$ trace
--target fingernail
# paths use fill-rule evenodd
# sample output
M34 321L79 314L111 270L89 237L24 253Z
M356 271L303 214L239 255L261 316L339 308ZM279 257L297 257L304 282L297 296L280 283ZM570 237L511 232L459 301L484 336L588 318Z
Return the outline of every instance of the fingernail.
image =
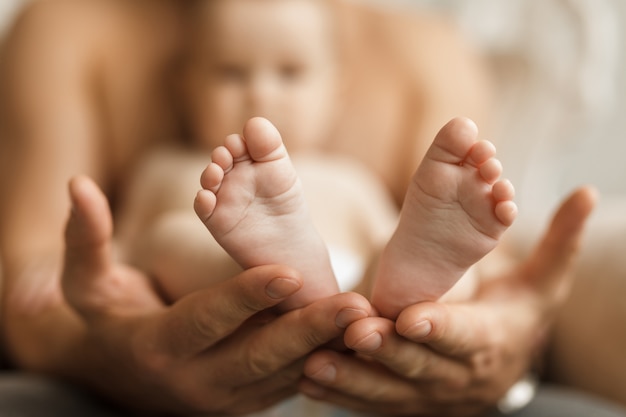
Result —
M335 324L340 328L345 328L352 323L360 319L368 317L368 313L365 311L360 309L346 308L338 313L336 317Z
M382 335L378 332L373 332L363 338L355 344L352 348L357 351L364 353L370 353L375 351L379 349L382 345Z
M403 336L404 336L410 339L420 339L425 337L429 335L432 330L432 326L431 322L427 320L422 321L418 322L409 327L403 332Z
M308 376L312 379L321 382L329 383L334 381L336 377L337 373L336 367L332 364L326 364L320 369L314 373Z
M265 287L266 294L270 297L274 299L281 299L293 294L299 290L301 286L300 283L290 278L275 278Z

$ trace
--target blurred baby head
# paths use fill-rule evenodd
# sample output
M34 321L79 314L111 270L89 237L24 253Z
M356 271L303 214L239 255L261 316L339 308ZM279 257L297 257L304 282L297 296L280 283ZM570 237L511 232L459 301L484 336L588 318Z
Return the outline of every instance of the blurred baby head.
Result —
M227 134L240 132L245 121L252 116L268 117L278 128L290 150L313 148L327 137L332 124L338 99L339 83L339 51L332 8L328 0L200 0L194 12L192 41L185 79L185 93L186 107L193 135L197 145L210 148L220 144Z

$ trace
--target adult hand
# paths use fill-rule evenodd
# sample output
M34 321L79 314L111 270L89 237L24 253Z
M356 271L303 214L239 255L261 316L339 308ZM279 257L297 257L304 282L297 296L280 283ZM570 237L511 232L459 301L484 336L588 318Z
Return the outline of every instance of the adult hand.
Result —
M248 270L230 280L192 294L169 306L164 305L146 277L138 271L112 261L111 247L112 220L106 199L93 182L85 178L75 178L69 186L74 208L66 230L66 252L63 287L67 302L78 313L77 318L83 325L82 337L77 342L77 356L70 360L65 371L115 401L142 410L179 413L238 414L261 410L295 393L296 382L302 375L303 358L313 350L342 335L347 325L370 314L368 301L355 294L340 294L277 317L266 311L300 289L302 281L295 271L283 266L268 266Z
M309 378L302 381L299 389L309 396L352 409L391 415L434 416L478 416L494 405L529 368L539 353L553 314L565 297L570 281L570 271L578 250L585 222L594 205L595 197L593 190L583 188L576 191L562 204L543 239L529 258L510 272L483 285L474 299L468 302L453 304L426 302L412 306L403 311L395 323L385 319L372 317L358 321L349 326L345 334L346 345L359 353L351 356L325 350L313 354L305 365L305 375Z

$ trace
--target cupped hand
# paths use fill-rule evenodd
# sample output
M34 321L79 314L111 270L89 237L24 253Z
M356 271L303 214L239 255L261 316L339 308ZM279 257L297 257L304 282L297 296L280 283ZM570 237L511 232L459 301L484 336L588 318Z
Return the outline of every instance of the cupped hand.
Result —
M438 416L477 416L494 406L512 385L527 372L540 353L553 314L565 297L571 280L570 273L579 248L585 223L595 203L595 192L588 188L580 188L562 203L544 237L530 257L511 271L483 284L475 298L465 303L421 303L405 309L395 322L382 318L370 317L351 324L345 334L346 345L358 353L352 356L326 350L314 353L305 364L306 379L301 382L300 390L309 396L355 410L387 415Z
M241 414L263 409L295 393L296 382L301 378L304 359L310 352L342 335L348 325L369 315L370 305L365 299L355 294L340 294L277 317L267 310L300 289L302 281L296 272L284 266L268 266L251 269L229 280L189 295L170 306L164 304L146 276L139 271L112 261L112 219L105 197L90 179L79 177L70 182L73 209L66 231L66 253L63 280L64 294L69 305L76 311L83 328L81 336L76 342L76 356L69 359L64 371L116 402L142 410L174 413Z

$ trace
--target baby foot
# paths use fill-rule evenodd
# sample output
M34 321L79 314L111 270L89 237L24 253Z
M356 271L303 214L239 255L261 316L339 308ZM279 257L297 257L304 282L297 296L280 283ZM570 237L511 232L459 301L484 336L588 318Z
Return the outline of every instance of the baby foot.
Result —
M280 264L292 267L300 272L304 280L303 288L283 303L280 309L291 309L301 307L317 299L337 293L338 289L332 270L326 246L312 223L304 197L301 184L284 146L280 134L270 122L261 118L252 118L246 124L242 135L231 135L226 138L224 146L217 147L212 153L212 160L201 176L202 189L198 194L194 203L195 211L217 241L244 269L271 264Z
M372 302L383 315L394 319L403 308L421 301L438 299L452 287L470 267L493 249L506 229L513 223L517 213L517 208L513 200L514 188L507 180L498 180L502 172L501 164L495 157L495 147L488 141L477 141L477 127L469 119L453 119L441 129L416 172L407 192L397 229L383 252L373 291Z

